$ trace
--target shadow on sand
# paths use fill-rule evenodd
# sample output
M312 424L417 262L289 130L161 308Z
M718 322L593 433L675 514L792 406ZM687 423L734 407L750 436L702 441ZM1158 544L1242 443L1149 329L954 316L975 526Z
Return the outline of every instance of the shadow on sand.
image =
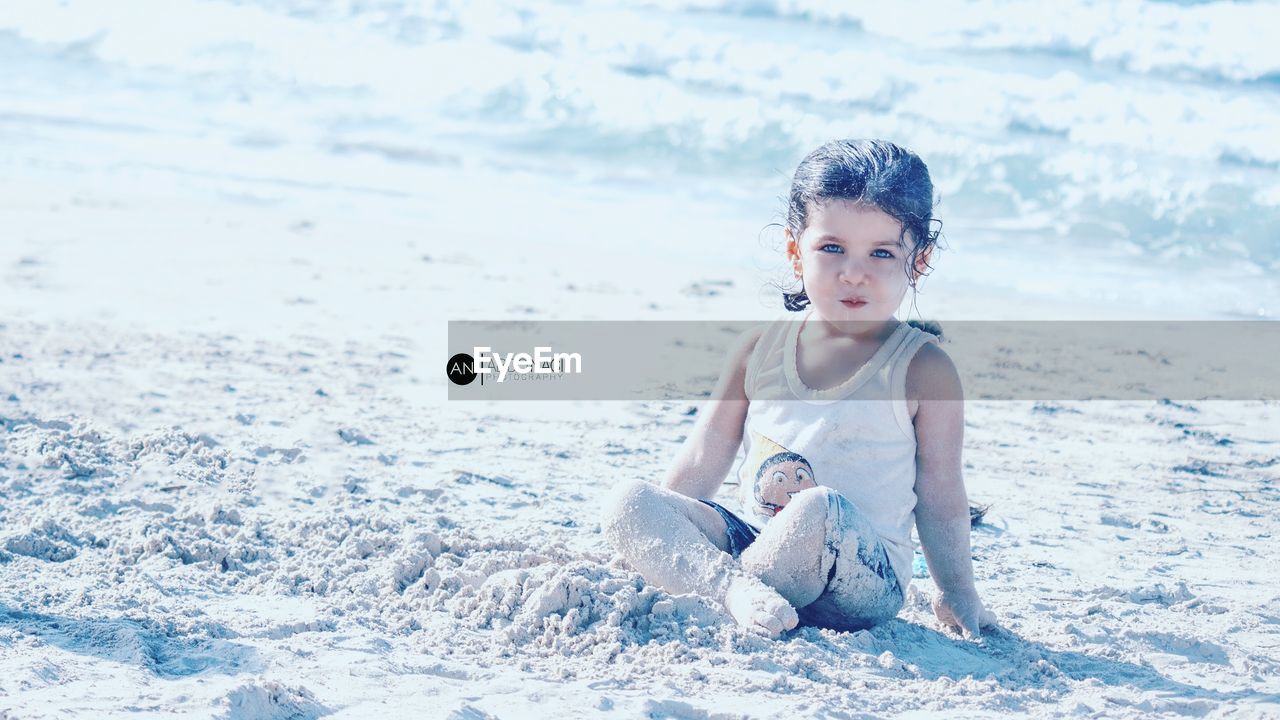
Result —
M1077 681L1093 680L1105 686L1159 694L1163 699L1179 701L1187 705L1182 709L1198 715L1197 700L1213 703L1257 702L1280 703L1280 695L1267 695L1248 690L1226 692L1173 680L1152 667L1081 652L1054 649L1040 642L1024 638L1004 628L988 628L980 644L961 640L956 637L901 620L894 620L881 627L889 632L875 632L880 646L886 646L901 660L918 668L918 674L928 680L940 677L990 679L1011 690L1041 689L1065 694L1070 690L1064 680Z
M0 605L0 623L50 645L74 652L141 667L160 678L181 678L207 671L229 674L260 671L263 665L253 648L223 639L190 638L151 620L113 619L80 619L23 611ZM214 625L212 635L233 636L232 632L221 626Z

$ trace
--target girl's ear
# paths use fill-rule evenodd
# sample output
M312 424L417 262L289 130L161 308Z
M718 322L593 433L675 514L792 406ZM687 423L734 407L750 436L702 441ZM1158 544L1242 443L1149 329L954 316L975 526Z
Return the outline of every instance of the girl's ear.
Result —
M799 277L801 264L800 251L797 239L793 235L790 228L784 228L784 236L786 240L786 251L787 257L796 273Z
M912 276L913 281L918 280L929 267L928 263L934 248L932 245L918 255L915 260Z

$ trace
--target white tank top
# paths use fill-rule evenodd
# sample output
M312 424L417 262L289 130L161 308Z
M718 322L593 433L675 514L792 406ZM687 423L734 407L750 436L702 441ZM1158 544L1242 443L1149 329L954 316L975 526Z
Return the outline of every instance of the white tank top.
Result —
M905 385L909 362L922 344L938 341L934 335L902 323L863 366L841 385L820 391L805 386L797 374L796 351L801 324L812 317L812 307L801 317L791 314L767 327L748 361L744 391L749 401L743 440L744 455L737 472L743 520L760 530L796 491L818 485L831 487L863 511L885 545L891 564L904 590L910 584L913 552L911 533L914 526L916 459L915 431L906 402Z

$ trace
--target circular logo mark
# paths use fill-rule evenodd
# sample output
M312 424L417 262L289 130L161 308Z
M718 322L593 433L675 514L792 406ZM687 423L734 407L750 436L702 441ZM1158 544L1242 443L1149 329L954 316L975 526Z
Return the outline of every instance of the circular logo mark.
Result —
M474 370L474 360L471 355L464 353L459 353L450 358L446 367L446 373L450 381L456 385L468 385L476 379L477 375Z

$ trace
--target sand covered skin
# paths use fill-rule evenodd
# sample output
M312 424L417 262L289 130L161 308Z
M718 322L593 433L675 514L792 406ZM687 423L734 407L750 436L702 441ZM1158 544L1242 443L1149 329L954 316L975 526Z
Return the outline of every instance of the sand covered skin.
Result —
M948 242L913 314L938 319L1212 318L1275 315L1277 207L1273 47L1232 41L1237 26L1262 27L1276 11L1261 5L1092 4L1061 34L1037 5L980 3L958 36L949 24L904 33L895 12L794 3L772 15L674 1L598 12L447 1L428 11L410 3L152 3L128 17L85 3L16 2L0 21L0 149L0 718L151 716L230 718L788 717L1273 717L1280 713L1280 603L1275 556L1280 465L1280 404L1152 398L1125 402L970 402L964 466L970 498L991 508L972 536L977 587L1003 626L974 645L939 625L928 607L936 588L918 576L897 619L867 632L798 629L776 643L743 631L714 602L653 589L609 551L599 524L610 490L622 480L658 481L697 417L694 403L448 403L443 369L448 320L760 320L776 316L782 257L765 231L802 150L833 135L885 134L921 152L936 176Z

